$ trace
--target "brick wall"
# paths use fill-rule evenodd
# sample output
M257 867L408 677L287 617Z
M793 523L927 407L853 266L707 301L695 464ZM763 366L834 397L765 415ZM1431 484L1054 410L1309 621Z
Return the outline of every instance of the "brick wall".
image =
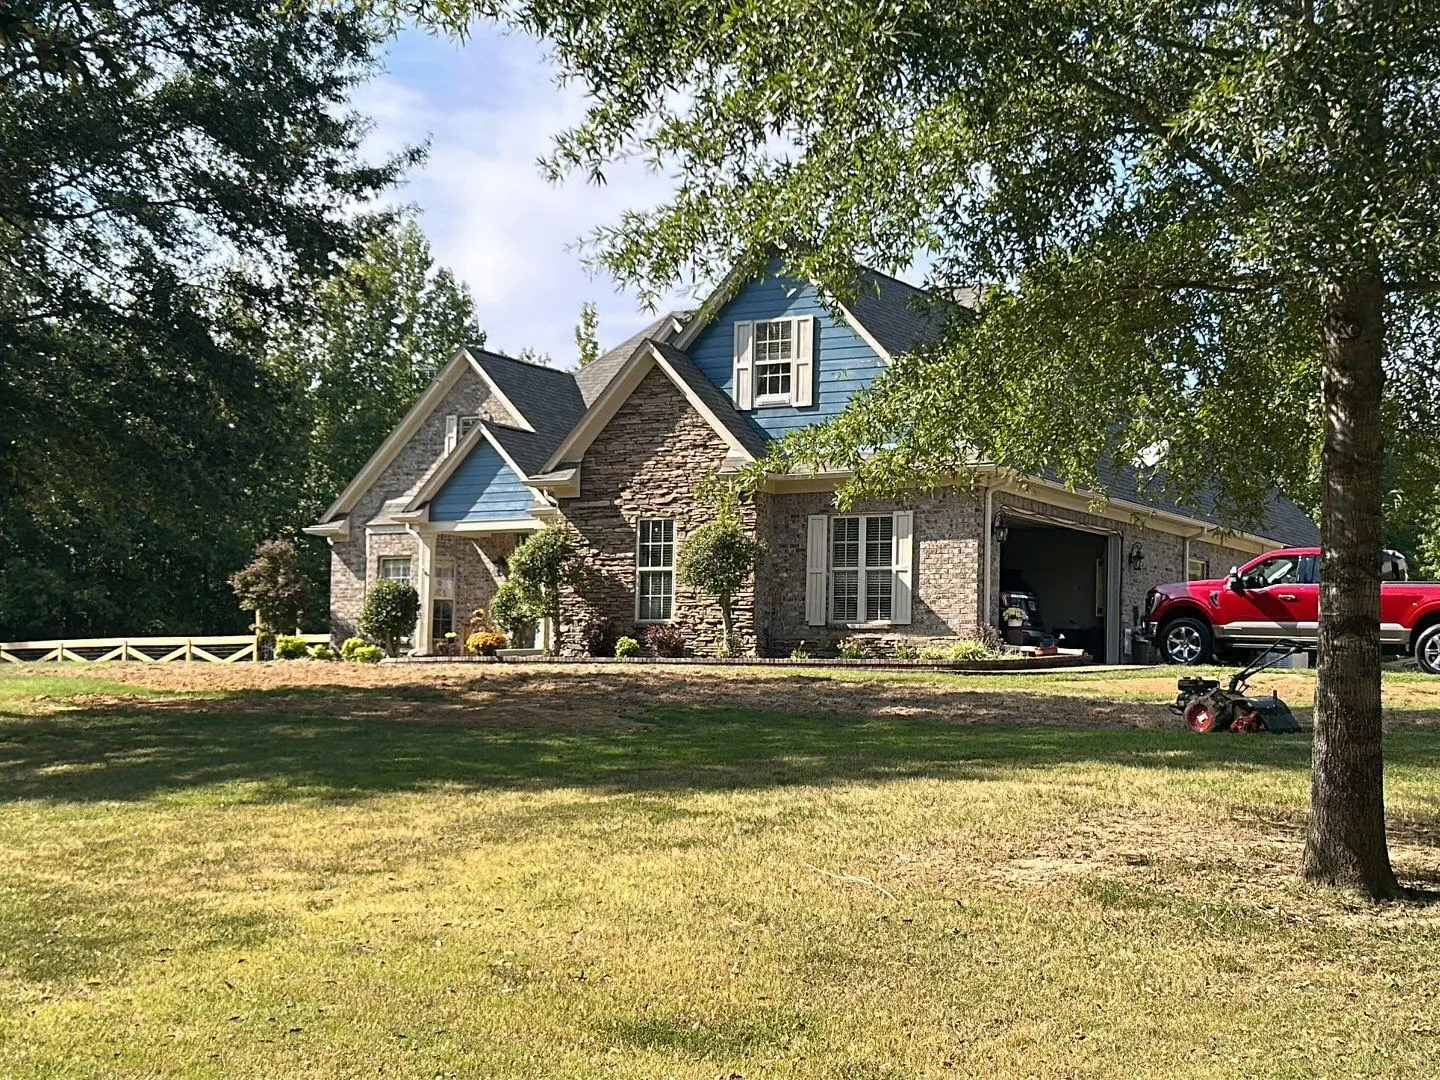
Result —
M677 554L691 530L714 518L710 505L695 498L698 486L718 471L729 452L725 443L658 368L650 372L589 448L582 459L579 497L560 501L562 514L577 540L580 568L577 586L567 589L562 608L561 651L571 655L583 652L585 625L595 620L611 620L618 634L644 637L635 625L636 528L639 518L674 517ZM675 583L674 624L681 627L695 654L715 654L722 637L719 609L715 599ZM755 647L752 581L734 598L735 630L745 651ZM755 512L752 506L743 513L747 527L754 529Z
M336 642L354 635L367 581L373 581L378 554L409 554L414 560L411 573L419 571L414 536L403 536L402 541L384 540L376 547L372 542L382 537L367 537L365 526L376 517L385 501L403 496L413 496L444 456L446 415L480 415L496 421L514 422L473 368L466 367L453 386L373 484L363 492L348 515L350 539L332 543L331 570L330 632Z
M805 587L808 516L836 513L832 493L762 495L758 501L762 535L768 551L761 572L759 617L765 649L769 655L786 655L803 641L813 656L832 653L842 637L861 637L875 655L887 654L896 642L918 645L969 635L978 623L981 509L974 495L965 490L947 489L901 502L860 501L845 512L862 514L914 509L915 552L912 621L908 626L858 631L839 626L811 627L805 620Z

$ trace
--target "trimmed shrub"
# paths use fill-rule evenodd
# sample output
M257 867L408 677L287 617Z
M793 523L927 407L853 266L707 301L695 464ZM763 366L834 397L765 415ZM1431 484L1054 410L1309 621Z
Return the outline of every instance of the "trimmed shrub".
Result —
M593 657L610 657L616 655L617 639L617 629L612 621L607 619L592 619L585 626L582 632L582 642L587 654Z
M641 651L641 646L638 640L629 636L621 636L615 643L614 655L618 658L627 659L638 656Z
M646 642L650 650L655 656L665 658L680 658L686 655L687 647L684 633L676 626L665 624L657 624L647 627L645 632Z
M379 663L384 656L384 651L378 646L365 644L352 651L352 660L357 663L372 664Z
M305 658L308 654L307 645L301 637L290 635L281 635L276 638L274 651L277 659L288 660Z
M574 541L563 525L548 525L523 541L508 560L508 582L513 581L522 599L542 617L549 619L555 633L552 652L560 638L562 590L565 584L574 578L576 570Z
M308 649L308 654L311 659L319 661L333 661L337 659L337 652L325 643L317 643Z
M419 611L419 596L415 588L407 582L386 579L375 582L367 590L358 621L360 629L368 636L383 641L387 655L396 656L399 640L414 630Z
M678 553L676 572L679 583L716 597L722 620L722 646L720 655L734 655L733 651L727 652L733 633L732 599L752 573L761 554L761 545L746 533L733 506L722 509L717 519L696 528L685 540Z
M535 628L540 618L539 609L534 602L528 599L512 577L502 583L491 601L490 617L494 624L513 641L532 640ZM477 609L476 618L483 621L485 614Z
M362 638L357 636L346 639L342 644L340 651L341 658L348 662L355 662L355 651L365 647L368 643Z

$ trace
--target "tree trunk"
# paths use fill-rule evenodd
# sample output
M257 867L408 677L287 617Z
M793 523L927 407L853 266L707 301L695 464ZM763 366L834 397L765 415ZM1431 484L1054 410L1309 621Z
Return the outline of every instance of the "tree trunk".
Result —
M733 622L731 608L731 598L728 593L718 598L722 624L722 640L719 652L721 656L728 656L732 655L731 647Z
M1319 668L1316 681L1311 805L1301 874L1307 879L1362 890L1377 900L1402 895L1391 867L1385 833L1381 715L1381 655L1379 631L1380 561L1383 544L1381 399L1383 382L1384 296L1379 283L1327 287L1323 297L1325 313L1322 389L1323 425L1322 466L1323 502L1321 529L1325 552L1320 593Z

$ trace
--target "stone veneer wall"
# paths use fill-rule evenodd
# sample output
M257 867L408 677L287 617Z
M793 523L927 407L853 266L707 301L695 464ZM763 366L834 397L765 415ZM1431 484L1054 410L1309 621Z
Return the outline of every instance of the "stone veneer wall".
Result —
M584 652L586 625L598 620L610 620L618 634L643 638L643 629L635 626L636 582L636 531L639 518L674 517L677 554L690 531L713 518L711 507L696 498L696 488L721 468L729 448L658 367L649 373L585 453L581 464L579 497L561 500L561 513L577 540L581 570L577 586L567 589L562 608L560 651L571 656ZM722 642L719 608L712 597L700 595L676 583L673 624L681 628L695 654L714 654ZM755 647L753 581L734 598L735 630L745 651ZM754 507L747 507L742 516L747 528L755 528Z
M854 630L841 626L810 627L805 620L805 584L808 517L813 514L835 514L833 492L760 496L761 535L768 550L761 573L760 618L765 650L771 655L786 655L803 641L813 656L832 653L844 637L861 637L870 653L885 654L897 641L917 645L969 635L978 624L981 506L972 492L948 488L901 502L860 502L845 513L884 513L913 508L915 552L912 622L907 626Z
M415 537L403 534L367 536L365 526L376 517L385 501L403 496L413 496L444 456L446 415L479 415L504 424L515 422L474 369L468 367L373 484L362 493L348 515L350 539L332 543L331 568L330 627L332 640L341 641L357 633L356 626L367 582L374 579L379 554L412 556L412 574L419 571Z

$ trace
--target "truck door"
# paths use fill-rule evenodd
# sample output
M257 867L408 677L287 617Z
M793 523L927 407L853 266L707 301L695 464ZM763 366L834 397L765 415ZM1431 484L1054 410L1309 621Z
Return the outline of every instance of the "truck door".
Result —
M1242 590L1237 591L1227 586L1222 589L1218 601L1219 615L1217 627L1228 639L1265 642L1294 635L1299 631L1295 611L1301 605L1300 582L1300 558L1293 555L1275 555L1250 566L1241 575Z

